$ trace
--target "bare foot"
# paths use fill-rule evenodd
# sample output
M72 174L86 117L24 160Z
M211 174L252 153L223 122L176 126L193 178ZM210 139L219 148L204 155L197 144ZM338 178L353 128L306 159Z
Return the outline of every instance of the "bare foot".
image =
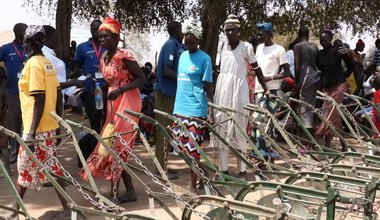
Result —
M120 202L120 204L129 202L133 202L137 201L137 196L135 192L129 192L124 194L118 198Z

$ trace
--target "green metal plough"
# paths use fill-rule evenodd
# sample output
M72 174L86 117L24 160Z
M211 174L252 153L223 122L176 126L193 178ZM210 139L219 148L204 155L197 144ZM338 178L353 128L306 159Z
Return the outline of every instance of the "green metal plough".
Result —
M55 139L62 138L63 140L52 153L50 151L48 157L52 157L59 167L63 172L63 176L61 177L48 172L44 167L43 162L39 161L33 152L29 149L28 145L29 143L25 143L19 136L19 135L7 129L0 127L0 132L11 137L16 139L25 150L28 155L43 173L56 190L65 200L71 210L71 219L75 220L78 219L87 219L89 215L103 216L107 219L136 219L153 220L155 218L144 215L144 216L128 212L122 207L110 201L100 194L95 182L90 173L87 165L81 152L71 128L67 123L54 113L50 113L68 132L67 134L63 134L47 138L44 140L36 140L30 143L42 142L48 139ZM84 168L87 173L92 189L81 185L72 177L70 173L66 171L55 155L61 146L67 142L71 138L72 138L74 146L77 151L79 157L83 163ZM26 216L26 219L36 219L31 217L20 197L18 195L14 185L1 163L0 167L10 189L10 191L20 206L22 211L17 210L0 204L0 208ZM93 205L93 207L87 207L79 205L73 200L59 184L58 180L74 185L87 201Z
M336 156L332 161L327 160L325 164L319 168L326 167L334 167L335 164L330 164L340 160L345 157L360 158L367 161L367 162L372 161L376 162L379 158L379 157L371 155L352 152L346 152L342 154L337 151L329 149L318 144L314 138L312 138L311 142L314 142L320 150L319 152L312 152L322 154L326 153L322 150L327 150L326 154L330 156ZM291 140L295 141L294 140L294 136L289 138L287 133L278 123L277 119L265 109L260 108L259 106L253 105L249 105L245 108L252 111L258 111L262 115L267 118L272 122L274 126L284 138L287 144L291 146L292 145ZM320 175L326 176L331 178L334 180L340 177L343 183L340 185L351 185L356 182L354 178L346 177L342 177L326 173L318 173L319 175L315 176L308 174L308 179L314 181L321 181ZM371 190L365 190L365 195L374 194L378 188L378 183L377 179L370 189ZM302 126L304 131L308 134L309 137L313 137L303 126L296 114L290 110L288 114L293 114L298 124ZM375 196L368 196L363 199L366 200L368 204L374 204ZM273 139L269 138L269 135L264 135L265 140L274 145L279 146ZM366 208L364 212L367 217L374 215L373 211ZM365 187L365 184L371 184L367 181L358 180L362 182L357 187ZM238 113L237 112L226 108L219 107L218 110L222 109L226 111L230 111L234 113ZM280 154L282 159L287 157L282 156L284 151L274 151ZM345 201L345 203L349 203L352 201L359 201L352 198ZM329 188L335 188L330 186L339 183L331 183L334 181L329 181ZM294 174L289 173L288 176L302 176L302 174L298 175L298 173ZM318 112L323 121L329 123L326 119L323 118L321 113ZM334 126L330 123L329 126L334 130ZM294 152L295 148L289 147L294 151L290 153L296 154ZM358 194L363 196L363 192L357 192ZM308 162L313 163L309 158L307 158ZM339 134L338 131L335 130L335 133ZM238 112L240 115L245 113ZM314 110L319 111L315 107ZM360 169L365 171L365 168ZM297 100L293 101L301 102ZM270 129L266 129L267 132ZM273 173L272 171L267 173ZM371 216L370 219L374 219ZM347 182L344 184L345 180ZM289 152L289 148L287 151ZM260 154L256 152L256 154Z

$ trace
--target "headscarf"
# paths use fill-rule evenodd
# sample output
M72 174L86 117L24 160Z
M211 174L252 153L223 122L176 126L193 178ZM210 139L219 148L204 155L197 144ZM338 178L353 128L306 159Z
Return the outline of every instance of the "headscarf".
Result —
M45 32L43 27L39 25L29 25L25 31L24 39L27 40L39 40L37 41L43 40L44 36L45 36Z
M241 26L241 24L237 16L232 14L230 15L229 15L227 19L224 23L224 27L225 26L228 24L233 24L237 26L239 29Z
M202 28L194 24L190 24L192 25L188 25L186 28L186 33L190 33L192 34L199 39L201 39L202 32Z
M268 22L263 22L265 23L257 23L256 26L258 29L262 29L270 33L272 33L273 29L272 23Z
M356 44L357 48L359 46L363 46L364 48L365 44L364 41L361 39L360 38Z
M119 35L120 33L121 28L121 24L117 20L110 17L106 17L102 24L100 26L98 31L105 30L110 31L112 33Z

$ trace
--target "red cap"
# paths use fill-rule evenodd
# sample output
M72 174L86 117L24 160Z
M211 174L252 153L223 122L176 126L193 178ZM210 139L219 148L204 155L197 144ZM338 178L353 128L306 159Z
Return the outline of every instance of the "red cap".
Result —
M360 38L356 44L356 46L365 46L365 44L363 40L361 39Z

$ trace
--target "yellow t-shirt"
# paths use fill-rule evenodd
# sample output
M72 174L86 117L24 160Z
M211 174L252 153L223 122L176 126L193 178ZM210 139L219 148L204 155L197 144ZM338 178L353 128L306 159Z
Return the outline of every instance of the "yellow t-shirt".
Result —
M25 65L18 83L19 89L19 94L21 106L23 126L23 133L29 133L30 127L32 122L34 105L35 100L33 95L42 93L45 94L45 101L43 114L38 127L37 131L40 132L52 131L58 128L58 123L50 114L51 111L55 112L56 110L57 90L60 86L59 82L57 78L55 69L49 60L41 55L35 55L28 60Z

